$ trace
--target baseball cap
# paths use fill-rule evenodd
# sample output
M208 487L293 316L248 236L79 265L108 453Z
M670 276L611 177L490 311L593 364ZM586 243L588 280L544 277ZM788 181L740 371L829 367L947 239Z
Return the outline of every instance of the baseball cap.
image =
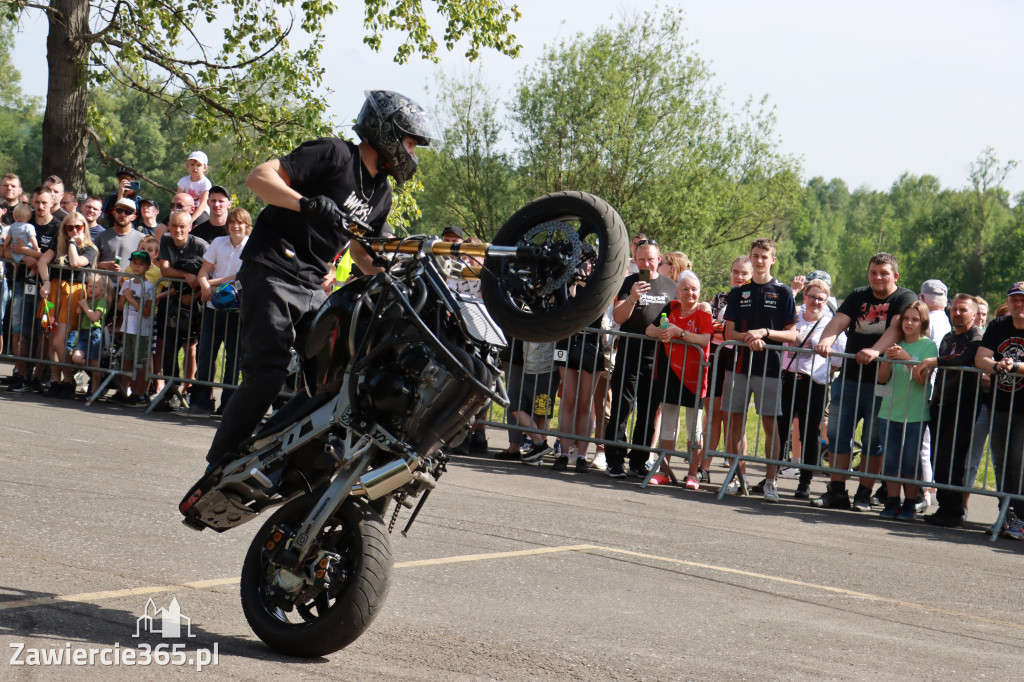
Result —
M464 234L462 229L457 226L451 225L446 227L445 227L442 233L442 236L449 234L453 234L462 239L464 238Z
M922 282L920 294L935 296L946 296L948 292L948 289L944 283L937 279L930 279Z
M209 189L209 194L217 193L227 197L230 199L231 195L229 191L224 187L220 185L214 185Z
M200 161L204 165L209 165L208 158L207 154L201 151L192 151L188 157L188 160L192 160L194 159Z
M129 261L135 260L139 260L144 261L147 265L151 264L151 260L149 254L145 251L133 251L130 256Z
M830 274L823 270L817 269L807 275L805 279L808 282L815 279L823 280L831 289L832 285L832 280Z
M137 208L136 203L132 200L125 197L120 197L116 202L113 208L123 207L122 208L130 209L133 213L137 212Z
M1010 288L1007 293L1007 296L1016 295L1024 295L1024 282L1015 282Z
M159 204L155 199L143 197L139 197L139 205L146 204L151 204L158 212L160 209Z

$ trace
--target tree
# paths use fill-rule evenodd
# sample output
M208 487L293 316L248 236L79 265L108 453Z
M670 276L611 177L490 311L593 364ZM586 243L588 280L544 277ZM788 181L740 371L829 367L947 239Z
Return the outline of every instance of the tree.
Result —
M519 156L528 194L537 194L564 189L584 190L604 197L619 211L632 232L643 231L685 251L707 271L713 266L727 280L727 261L739 245L755 236L777 234L784 219L798 206L800 194L798 162L778 152L774 113L764 100L750 101L734 115L721 100L720 88L713 85L710 68L684 39L682 11L669 10L658 16L644 14L550 48L538 65L522 75L512 107L512 117L518 128L513 138L524 141Z
M0 71L5 77L3 102L0 106L0 167L3 173L11 172L25 176L24 184L35 184L29 179L35 177L41 152L40 121L40 103L36 98L26 97L21 90L21 75L12 63L10 55L14 40L13 26L0 24Z
M439 78L439 115L444 133L445 143L435 150L425 150L421 154L423 193L417 197L426 231L437 231L443 225L456 224L483 239L490 239L502 224L523 204L526 199L511 155L498 149L499 140L505 131L498 117L497 102L483 84L480 73L476 73L459 80L443 76Z
M76 191L85 185L87 135L102 138L89 128L88 93L92 85L119 83L186 112L192 121L188 139L198 145L217 140L230 130L239 145L238 157L284 152L310 136L329 133L319 57L325 37L323 25L337 7L329 0L247 0L186 0L185 4L157 0L0 0L1 19L16 21L26 12L44 12L48 20L48 85L43 123L42 165L46 172L59 174ZM450 51L460 39L468 40L467 56L473 58L483 46L515 56L519 48L508 26L520 17L517 7L507 7L499 0L434 0L435 11L446 20L443 41ZM365 43L379 51L383 30L398 30L406 36L394 59L404 63L414 51L429 59L437 59L437 41L424 18L421 0L364 0ZM203 36L222 33L217 49L206 46ZM303 46L292 48L293 29L301 29ZM229 14L233 19L229 28L218 29L218 18Z

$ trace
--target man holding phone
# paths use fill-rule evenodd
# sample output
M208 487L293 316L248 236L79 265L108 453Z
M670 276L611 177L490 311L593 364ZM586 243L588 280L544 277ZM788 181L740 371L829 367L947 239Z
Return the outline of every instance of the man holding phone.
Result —
M676 283L659 275L660 251L656 241L646 238L637 241L633 260L639 271L626 277L613 306L613 320L621 325L621 331L643 336L643 338L619 338L611 384L612 393L611 416L605 430L605 439L617 442L606 446L607 474L614 479L628 475L640 478L646 477L645 465L649 457L649 450L629 450L630 469L624 471L626 449L618 444L626 441L627 422L635 404L638 411L630 443L649 447L653 434L653 405L656 409L661 401L661 396L652 396L654 361L659 341L645 335L648 325L657 323L661 311L674 297Z
M100 219L107 222L109 227L114 227L113 213L113 209L118 200L124 198L131 200L135 204L136 210L136 214L138 214L139 194L140 184L136 179L135 173L129 168L125 166L121 166L116 173L118 184L118 191L108 196L103 205L103 214Z

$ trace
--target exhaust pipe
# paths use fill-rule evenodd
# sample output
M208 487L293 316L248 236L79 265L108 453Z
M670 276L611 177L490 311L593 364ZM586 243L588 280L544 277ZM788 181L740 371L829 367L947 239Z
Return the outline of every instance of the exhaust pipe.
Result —
M358 482L368 499L375 500L405 485L414 479L414 474L405 459L398 459L382 467L369 471L361 477Z

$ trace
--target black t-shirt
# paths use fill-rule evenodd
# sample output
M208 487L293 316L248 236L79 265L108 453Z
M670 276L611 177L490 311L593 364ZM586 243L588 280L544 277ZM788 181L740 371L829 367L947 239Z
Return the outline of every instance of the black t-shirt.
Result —
M60 228L61 220L54 217L44 225L36 224L34 215L31 224L34 226L40 253L44 253L55 245L55 240ZM16 276L19 281L26 281L27 268L19 266L16 270Z
M206 242L191 234L187 235L186 243L180 247L175 244L173 239L168 233L161 237L158 259L167 261L169 265L173 268L196 274L202 263L202 258L209 246ZM182 267L183 261L198 262L195 272L191 272L192 268L188 267Z
M19 202L9 206L4 200L0 200L0 206L6 208L6 212L0 218L0 222L5 225L10 225L14 222L16 222L13 209L17 206Z
M50 272L51 279L55 278L61 281L66 281L85 282L85 273L76 273L72 270L65 268L59 268L51 267ZM99 252L95 246L90 245L78 250L78 255L86 257L89 261L88 269L94 267ZM57 264L56 253L51 261L51 266ZM55 244L45 251L54 251Z
M650 281L650 288L647 293L643 294L627 320L620 325L621 331L644 335L649 324L656 324L659 320L662 309L675 297L675 283L668 277L660 276ZM617 300L625 300L630 294L631 289L639 279L638 273L626 277L617 296Z
M907 305L917 300L916 294L908 289L899 287L890 295L882 299L877 298L869 286L856 289L848 295L837 311L846 315L852 320L847 332L846 352L855 356L862 349L869 348L880 339L895 317L901 314ZM845 358L842 373L843 378L872 383L876 382L877 364L860 365L854 358Z
M933 405L941 401L948 410L959 402L968 409L973 409L975 398L979 385L980 374L957 370L943 371L943 367L974 367L975 355L983 335L981 327L972 327L961 335L951 331L944 336L939 345L937 361L938 368L932 400ZM953 412L943 412L952 418Z
M373 226L378 235L391 209L392 195L385 173L381 172L373 179L363 167L356 144L335 138L322 138L304 143L279 160L289 177L290 187L306 197L325 195L333 199L340 207ZM332 261L347 244L347 239L339 231L312 225L298 212L271 205L261 210L242 254L242 260L258 262L275 270L288 279L312 288L320 287Z
M1015 329L1011 316L1003 316L994 320L987 326L979 346L993 351L993 359L997 362L1006 356L1017 362L1024 362L1024 330ZM994 409L1003 412L1009 412L1012 404L1013 415L1018 418L1024 414L1024 376L1012 373L1003 375L995 375L993 383L995 395Z
M227 224L216 226L212 224L210 219L198 224L194 224L190 232L191 235L203 240L209 244L217 237L228 236Z
M724 318L728 322L733 322L735 331L741 333L757 329L781 330L797 321L796 309L792 289L773 277L767 283L761 284L752 281L731 290L728 295ZM781 350L752 351L742 344L733 347L735 352L734 372L746 374L749 370L751 376L779 377L781 372Z

